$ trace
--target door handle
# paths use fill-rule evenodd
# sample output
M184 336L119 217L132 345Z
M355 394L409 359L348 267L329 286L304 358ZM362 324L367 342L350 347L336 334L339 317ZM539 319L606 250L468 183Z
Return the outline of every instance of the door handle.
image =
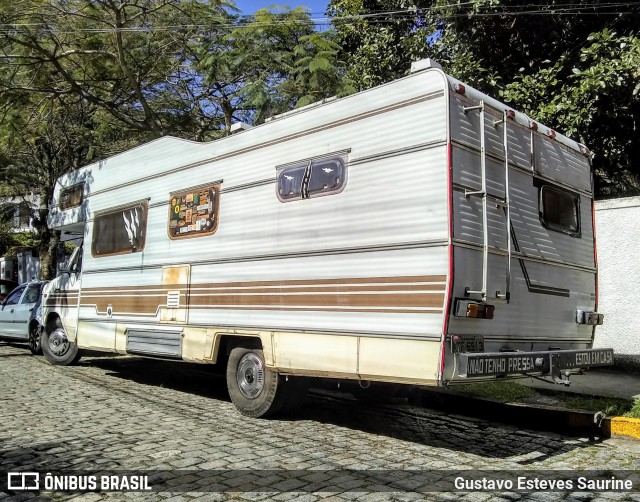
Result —
M12 308L10 312L10 313L14 313L14 309Z

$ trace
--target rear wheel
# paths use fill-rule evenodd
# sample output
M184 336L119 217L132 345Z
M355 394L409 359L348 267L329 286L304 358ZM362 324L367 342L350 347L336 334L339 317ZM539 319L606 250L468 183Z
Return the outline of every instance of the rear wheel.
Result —
M285 392L280 388L283 381L277 373L267 368L265 364L262 350L253 348L235 347L230 352L227 367L226 377L229 394L233 403L243 415L256 418L269 416L278 413L285 403Z
M41 334L40 325L34 322L29 328L29 340L28 342L30 351L35 355L42 354L41 339Z
M54 365L72 365L80 359L80 354L77 345L69 340L60 319L57 319L51 329L47 328L42 334L41 339L41 344L42 350L47 360Z

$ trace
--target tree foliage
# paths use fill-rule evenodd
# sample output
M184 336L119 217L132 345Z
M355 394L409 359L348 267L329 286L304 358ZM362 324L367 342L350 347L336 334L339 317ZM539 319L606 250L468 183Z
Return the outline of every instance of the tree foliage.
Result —
M434 54L433 48L427 41L438 34L438 28L429 9L433 5L433 0L332 0L328 7L328 13L332 16L336 34L336 40L342 49L341 57L346 63L348 70L348 76L358 90L364 89L387 82L400 77L406 73L411 62Z
M590 146L593 152L597 196L632 195L640 193L640 165L638 127L640 116L638 37L640 29L640 4L630 2L613 5L603 0L537 0L526 2L515 0L332 0L328 11L344 18L334 20L338 38L344 45L345 57L360 89L401 77L408 71L411 61L426 56L435 58L447 72L492 95L499 97L538 120Z
M232 5L216 0L108 0L51 2L44 0L18 0L0 3L0 180L4 196L35 192L41 195L42 206L34 212L44 275L52 275L52 252L58 236L46 229L47 206L57 177L69 170L166 134L197 140L209 140L229 133L232 121L260 122L270 115L338 93L349 92L336 57L339 49L328 33L316 33L307 13L299 9L280 12L261 11L251 18L238 15Z
M259 11L250 19L240 18L237 26L231 33L215 41L207 38L198 42L200 51L195 58L204 78L197 84L213 91L209 95L209 102L224 119L224 128L227 133L233 120L238 119L251 123L260 123L270 116L336 94L345 94L351 90L341 71L337 56L339 48L327 33L316 33L307 13L299 8L290 11L274 12L264 9Z
M517 103L525 111L541 121L562 129L566 134L591 147L594 152L596 191L601 196L629 195L640 194L640 133L638 129L640 118L640 38L633 36L621 36L607 29L590 35L577 60L562 58L532 75L521 74L502 92L506 100Z

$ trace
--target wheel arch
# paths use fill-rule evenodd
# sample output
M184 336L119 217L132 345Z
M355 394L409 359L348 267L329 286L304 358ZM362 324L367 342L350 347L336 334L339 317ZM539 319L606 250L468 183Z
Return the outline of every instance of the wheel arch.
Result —
M213 358L212 356L213 362L217 364L220 363L225 365L233 348L240 347L255 349L263 349L263 344L261 336L258 334L240 334L220 333L216 338L214 343Z
M58 322L64 325L60 316L55 312L48 313L45 321L43 324L44 328L47 333L51 333L58 325Z

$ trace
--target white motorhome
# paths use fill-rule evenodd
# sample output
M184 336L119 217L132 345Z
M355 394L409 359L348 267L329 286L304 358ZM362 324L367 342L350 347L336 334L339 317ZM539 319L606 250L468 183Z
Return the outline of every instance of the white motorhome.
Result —
M612 349L592 349L595 326L603 321L597 310L597 286L593 216L593 187L587 148L445 74L437 65L426 61L414 63L410 76L366 91L288 112L265 123L211 143L197 143L168 136L62 176L56 188L49 223L64 235L81 236L83 242L45 294L43 349L53 364L70 364L78 358L78 348L227 365L227 383L232 400L243 414L262 417L294 404L304 390L301 377L324 377L423 385L442 385L516 375L545 375L565 384L569 373L582 367L613 364Z

